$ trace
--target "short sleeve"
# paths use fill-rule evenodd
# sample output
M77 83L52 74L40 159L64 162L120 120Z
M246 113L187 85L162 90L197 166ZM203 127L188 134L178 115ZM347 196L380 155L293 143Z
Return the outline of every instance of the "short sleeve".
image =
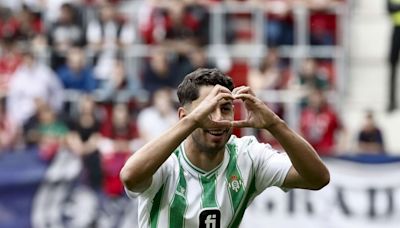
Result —
M256 189L259 193L271 186L281 187L292 165L290 160L286 153L281 153L274 149L268 144L260 143L255 139L249 145L249 149L250 157L252 157L256 178ZM283 189L284 191L287 189Z
M151 185L147 188L144 192L140 193L133 192L125 188L125 190L127 194L130 198L135 198L138 196L140 196L148 198L153 198L161 187L166 181L171 174L178 163L177 157L173 154L162 164L162 165L156 172L153 176Z

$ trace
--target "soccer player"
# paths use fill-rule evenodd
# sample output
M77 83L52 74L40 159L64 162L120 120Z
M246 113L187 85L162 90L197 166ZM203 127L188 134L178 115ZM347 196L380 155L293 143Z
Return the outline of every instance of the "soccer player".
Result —
M139 227L177 228L186 227L222 228L239 226L246 208L253 199L269 186L277 186L283 189L300 188L317 190L328 184L330 177L329 172L312 147L291 129L259 99L254 94L249 87L244 86L235 88L230 78L216 69L199 69L187 75L178 88L178 97L181 106L178 110L179 122L159 137L148 143L130 157L121 171L120 175L129 196L138 196L139 208ZM249 127L269 130L287 152L279 153L269 145L260 143L252 135L239 138L231 135L232 127ZM233 100L242 100L248 112L247 118L243 120L234 120Z

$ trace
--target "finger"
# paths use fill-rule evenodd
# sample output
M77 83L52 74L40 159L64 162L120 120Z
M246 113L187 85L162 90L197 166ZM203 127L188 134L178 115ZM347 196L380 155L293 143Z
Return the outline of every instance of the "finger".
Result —
M245 93L249 93L248 92L250 89L250 87L246 86L240 86L242 87L238 87L233 94L236 95Z
M237 94L239 90L243 89L243 88L247 86L239 86L241 87L237 87L232 90L232 94Z
M219 85L215 85L213 89L211 91L209 95L212 96L214 96L220 93L227 93L231 94L231 91L227 88L223 86Z
M251 127L250 123L246 120L238 120L236 121L232 121L231 123L233 128L234 127L243 128L247 127Z
M238 94L233 97L236 99L240 99L244 101L251 101L255 103L256 101L257 103L257 99L254 95L250 94Z
M215 98L217 102L229 100L234 100L234 96L233 98L232 94L228 93L230 94L226 93L219 93L219 94L215 96Z
M226 120L221 120L217 121L213 120L209 120L211 121L211 125L212 127L221 128L228 128L232 127L233 124L232 121Z
M247 86L243 86L241 87L234 93L232 93L236 95L241 94L250 94L254 96L255 96L255 94L251 88Z

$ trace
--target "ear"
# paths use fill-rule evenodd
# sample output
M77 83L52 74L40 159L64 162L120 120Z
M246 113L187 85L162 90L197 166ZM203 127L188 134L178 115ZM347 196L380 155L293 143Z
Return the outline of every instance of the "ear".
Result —
M178 115L179 119L181 119L185 117L188 113L186 109L183 107L179 107L178 110Z

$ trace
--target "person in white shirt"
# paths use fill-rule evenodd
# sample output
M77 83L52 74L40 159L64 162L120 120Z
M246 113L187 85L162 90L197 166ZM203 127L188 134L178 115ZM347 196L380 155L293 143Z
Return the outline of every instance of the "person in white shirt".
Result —
M138 196L139 212L139 227L168 227L172 228L189 227L217 228L222 227L239 227L246 208L255 197L268 187L276 186L285 190L291 188L320 189L329 183L330 173L310 144L288 127L286 123L268 108L261 100L256 97L249 87L243 86L235 88L231 79L217 69L199 69L186 76L177 91L181 107L178 109L179 121L160 136L155 138L130 157L119 174L130 197ZM260 143L252 135L240 138L231 135L233 127L248 127L268 130L280 143L287 153L279 153L269 145ZM234 120L233 100L242 100L248 112L246 119Z
M157 137L174 125L178 120L178 119L172 98L171 89L167 88L163 88L156 91L153 96L153 105L149 107L144 109L139 113L137 121L139 137L145 142L148 142L152 139Z
M35 114L36 110L36 100L40 100L50 105L56 113L62 109L64 98L62 85L55 73L47 66L36 60L33 54L29 51L23 53L23 62L14 74L11 80L7 96L7 112L10 117L18 126L22 126L29 118Z

